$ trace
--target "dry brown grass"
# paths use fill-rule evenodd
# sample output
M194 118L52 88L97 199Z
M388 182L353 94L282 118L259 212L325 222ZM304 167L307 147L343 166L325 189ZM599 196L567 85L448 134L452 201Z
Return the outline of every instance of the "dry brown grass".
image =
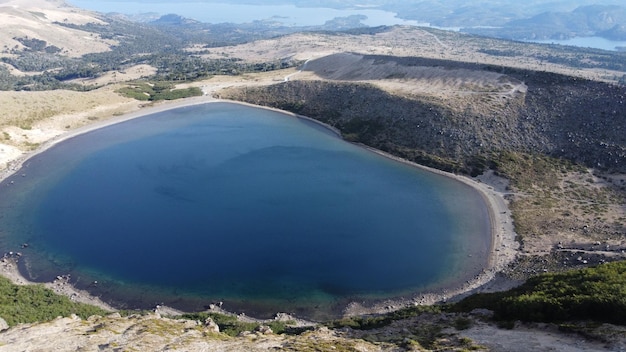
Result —
M78 24L84 24L92 22L102 23L93 13L75 8L63 7L53 1L33 0L11 0L0 2L0 56L8 55L7 50L16 48L20 49L24 47L13 37L28 37L41 39L46 41L48 45L53 45L62 49L63 54L72 57L78 57L88 53L108 51L110 46L116 44L116 41L102 39L97 35L82 31L54 25L53 22L62 22Z
M66 91L62 90L35 92L1 92L0 97L0 105L2 109L0 116L0 132L3 143L16 146L24 146L24 143L41 143L67 130L121 113L131 110L137 106L137 102L120 96L115 91L114 85L88 92Z
M154 70L151 66L141 65L114 74L109 73L93 81L83 81L84 84L108 84L107 86L88 92L81 92L62 90L34 92L22 91L18 92L8 91L0 93L0 105L3 109L0 113L0 170L4 169L11 161L17 159L23 153L35 149L41 144L55 137L71 130L116 116L138 110L144 103L121 96L114 91L121 87L117 82L139 78ZM209 95L216 91L226 87L264 85L282 81L286 75L293 73L293 69L236 76L215 76L207 80L180 84L177 88L200 87Z
M514 194L511 208L515 216L516 229L523 242L523 251L528 255L544 255L552 252L560 247L566 250L581 244L601 243L603 247L615 248L626 246L626 240L623 235L626 222L626 181L622 181L625 175L609 175L599 174L595 171L544 157L520 155L501 165L502 171L514 179L513 188ZM604 253L611 256L621 253Z

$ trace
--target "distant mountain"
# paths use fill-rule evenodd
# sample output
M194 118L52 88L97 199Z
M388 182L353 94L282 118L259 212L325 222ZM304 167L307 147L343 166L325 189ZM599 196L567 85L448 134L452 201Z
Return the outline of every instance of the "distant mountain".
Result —
M460 29L464 32L514 40L566 39L584 36L602 36L608 39L620 40L625 38L618 26L626 24L625 6L623 0L603 0L600 6L596 0L572 0L562 1L526 0L522 2L507 0L478 0L470 2L462 0L294 0L196 0L185 2L180 6L166 11L189 17L195 17L182 11L183 5L188 9L195 4L225 3L242 5L269 6L287 5L302 8L358 9L379 10L395 13L398 18L429 24L436 27ZM359 18L344 17L336 19L317 29L334 30L363 27ZM131 14L125 13L125 18L132 21L148 23L159 19L164 13ZM124 1L103 1L93 0L93 4L108 4L108 11L117 13L124 12ZM154 11L149 4L174 3L170 0L133 0L133 3L145 4L145 10ZM90 2L77 0L85 6L89 6ZM182 13L175 13L180 8Z
M175 25L179 26L196 25L201 23L201 22L174 14L167 14L149 23L160 25Z
M613 40L617 40L624 41L626 40L626 25L624 24L619 24L617 25L616 25L610 29L602 32L599 32L598 35L605 38Z
M575 37L594 36L599 36L614 40L626 40L626 34L623 29L626 24L626 7L614 5L607 6L601 5L591 5L577 8L569 12L545 12L527 19L515 20L504 24L498 28L464 28L463 32L518 40L533 39L567 39Z
M163 16L158 13L154 12L150 12L134 14L125 14L117 12L106 13L107 17L112 17L129 21L141 23L146 23L155 21Z

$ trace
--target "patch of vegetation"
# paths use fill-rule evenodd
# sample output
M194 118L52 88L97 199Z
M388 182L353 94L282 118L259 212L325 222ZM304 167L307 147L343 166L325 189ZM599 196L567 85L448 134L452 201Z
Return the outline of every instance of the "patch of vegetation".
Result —
M570 161L563 159L559 159L540 154L533 154L510 151L504 151L493 156L493 165L498 172L517 186L520 191L527 192L534 188L547 189L555 189L558 185L558 175L572 171L584 172L585 168Z
M384 327L390 325L392 322L422 315L423 314L427 314L439 313L445 310L446 306L442 305L422 306L421 305L402 309L382 315L366 316L359 316L344 318L343 319L330 321L325 323L327 327L335 329L346 327L359 330L369 330Z
M503 50L499 49L481 48L483 49L478 49L477 52L487 54L493 56L508 57L512 57L524 55L520 51L513 49L505 49Z
M243 322L238 320L236 316L215 313L201 312L194 313L186 313L176 318L183 319L195 320L203 322L208 318L211 318L219 327L221 332L227 335L234 337L245 331L253 331L261 325L260 323ZM304 332L305 330L295 328L291 328L289 322L273 321L266 324L262 324L270 327L275 334L281 334L285 333L290 334L298 334Z
M373 120L367 120L359 118L354 118L337 126L342 132L345 139L354 142L360 142L367 141L372 139L384 129L384 127L380 122Z
M364 340L375 343L390 343L408 349L451 350L447 345L456 338L442 333L445 328L453 326L460 330L469 328L473 322L468 318L459 317L452 321L440 314L448 311L450 305L439 305L425 306L421 305L402 309L382 315L349 317L324 323L328 327L334 329L341 329L346 327L363 332L359 336ZM418 318L417 322L408 324L402 323L402 332L390 333L396 329L388 327L397 321L403 321L412 318Z
M202 90L197 87L190 87L192 88L178 89L174 89L157 93L152 100L174 100L179 99L196 96L202 96L203 94Z
M28 142L24 142L24 145L30 150L35 150L40 147L41 143Z
M88 32L93 37L117 41L110 51L87 54L79 58L71 58L60 54L63 50L40 39L26 37L14 38L24 46L5 50L13 55L0 58L0 62L6 63L21 71L35 73L27 76L12 76L0 67L0 90L26 90L33 91L58 89L83 90L98 88L96 86L68 83L69 80L81 78L96 78L107 72L123 70L128 67L140 64L146 64L157 68L158 72L151 79L159 81L189 81L207 78L215 74L235 75L246 72L260 72L297 66L302 63L295 60L277 60L265 63L245 64L231 58L217 59L206 59L189 54L185 49L191 45L202 44L206 48L234 44L298 31L294 28L288 27L280 29L259 24L253 28L244 29L245 25L222 24L218 25L201 24L173 25L136 23L113 18L103 17L107 24L90 23L83 25L57 22L54 24ZM187 95L191 93L180 91L160 99L176 99L180 95Z
M151 313L151 311L147 310L122 309L117 311L122 317L127 317L135 315L139 316L143 316L147 315Z
M616 239L622 231L623 226L617 222L600 221L603 217L610 216L611 206L626 203L626 194L617 185L613 185L609 182L605 185L598 184L594 179L599 176L590 174L586 166L561 158L556 158L536 153L505 151L490 155L492 162L490 167L500 175L509 180L512 190L525 196L515 198L510 204L516 231L523 246L530 239L573 231L584 235L582 241L593 239Z
M6 321L9 326L14 326L21 323L29 323L47 321L54 319L59 316L67 317L73 314L85 319L93 315L104 315L108 312L100 308L85 304L73 302L67 297L59 295L41 285L16 285L4 277L0 277L0 316Z
M305 103L302 99L302 101L290 102L286 102L280 105L279 109L289 111L298 114L302 113L305 105Z
M454 327L458 330L466 330L472 327L473 323L471 319L464 317L458 317L458 318L454 320Z
M285 344L281 349L285 351L312 352L326 351L345 352L354 352L359 350L353 341L346 339L325 340L315 339L297 340Z
M542 322L557 322L584 320L626 325L626 261L603 264L596 267L562 273L544 274L529 279L523 285L505 292L475 294L452 306L452 310L459 311L470 311L476 308L486 308L494 311L494 319L502 321L512 321L516 320Z
M117 92L125 97L132 98L137 100L146 101L173 100L196 96L204 95L201 89L196 87L181 89L175 89L173 84L166 82L158 82L151 84L143 82L139 83L135 83L119 89Z
M189 324L181 324L176 321L157 319L151 319L149 320L144 320L137 326L138 334L142 334L145 333L149 334L163 337L170 336L179 336L181 333L181 327L183 331L194 329L199 330L202 328L200 326ZM106 325L102 323L100 329L105 328L106 330Z

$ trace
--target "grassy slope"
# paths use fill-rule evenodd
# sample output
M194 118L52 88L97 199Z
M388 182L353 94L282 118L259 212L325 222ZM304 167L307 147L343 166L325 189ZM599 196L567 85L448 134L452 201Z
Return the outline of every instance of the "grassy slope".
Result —
M107 312L95 306L72 302L68 297L58 295L41 285L16 285L12 283L4 277L0 277L0 317L4 319L10 327L22 323L27 323L50 320L60 316L66 317L75 314L84 319L92 315L105 315Z
M622 261L600 265L596 267L577 270L561 273L545 274L534 277L526 281L523 285L505 292L475 294L465 299L454 306L454 310L469 311L475 308L486 308L494 311L496 320L515 320L549 322L559 322L577 320L589 320L617 324L626 325L626 262Z

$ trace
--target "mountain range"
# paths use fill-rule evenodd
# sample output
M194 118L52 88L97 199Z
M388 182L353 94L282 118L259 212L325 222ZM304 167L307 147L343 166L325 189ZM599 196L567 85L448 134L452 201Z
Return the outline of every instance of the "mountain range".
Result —
M496 28L463 28L464 32L509 39L567 39L575 37L596 36L618 41L626 41L626 7L614 5L592 5L588 6L581 6L570 12L545 12L526 19L518 19L507 22Z

